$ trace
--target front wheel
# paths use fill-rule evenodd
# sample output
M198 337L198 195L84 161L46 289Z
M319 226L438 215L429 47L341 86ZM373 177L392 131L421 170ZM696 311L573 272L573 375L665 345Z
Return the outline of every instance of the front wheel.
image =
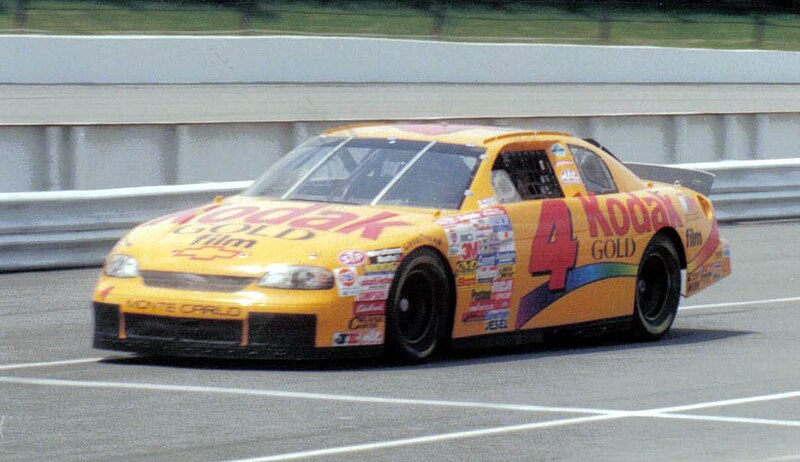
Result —
M644 252L638 271L636 283L635 308L632 331L635 337L646 340L655 340L661 338L667 333L674 321L680 299L680 265L678 256L673 243L670 239L662 235L657 235L650 242Z
M422 248L408 255L398 270L387 304L387 351L389 355L402 361L418 362L430 358L445 339L447 322L445 318L448 311L450 292L445 266L434 251Z

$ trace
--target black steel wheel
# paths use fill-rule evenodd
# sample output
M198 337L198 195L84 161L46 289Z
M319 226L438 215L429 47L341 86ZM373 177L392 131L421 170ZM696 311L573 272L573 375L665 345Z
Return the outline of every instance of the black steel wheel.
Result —
M663 235L657 235L650 242L646 248L639 266L636 283L635 310L632 328L632 333L638 338L648 340L655 340L660 338L668 332L674 321L680 299L680 262L674 245L670 239Z
M404 260L397 272L387 303L386 340L387 353L396 360L416 362L430 358L445 340L450 293L446 268L436 252L429 249L420 249L409 254Z

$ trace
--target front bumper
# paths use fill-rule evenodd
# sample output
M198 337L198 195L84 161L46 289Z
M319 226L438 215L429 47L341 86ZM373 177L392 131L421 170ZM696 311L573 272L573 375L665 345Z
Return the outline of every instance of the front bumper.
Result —
M188 318L142 314L124 313L119 305L95 302L93 306L95 323L93 346L97 348L163 356L257 359L318 359L342 357L359 357L378 356L383 353L383 345L349 347L345 348L328 347L320 348L315 347L317 316L312 314L249 313L246 318L231 320Z

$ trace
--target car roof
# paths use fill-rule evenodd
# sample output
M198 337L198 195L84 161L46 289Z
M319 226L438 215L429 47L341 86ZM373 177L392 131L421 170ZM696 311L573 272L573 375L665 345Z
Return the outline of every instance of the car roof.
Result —
M409 140L434 141L445 143L486 146L496 140L512 141L516 138L529 138L545 135L550 136L567 137L572 136L568 133L547 131L533 131L510 127L480 125L416 122L390 123L361 124L338 127L325 131L325 135L353 136L359 138L393 138Z

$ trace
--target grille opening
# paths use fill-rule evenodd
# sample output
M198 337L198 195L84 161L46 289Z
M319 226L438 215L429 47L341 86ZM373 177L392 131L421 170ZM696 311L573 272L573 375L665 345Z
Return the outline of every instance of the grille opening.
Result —
M302 348L315 346L316 328L316 315L278 314L266 314L250 314L249 321L249 345L267 345L279 347L295 347Z
M119 331L119 306L117 305L98 303L94 303L95 325L95 332L103 334L117 336Z
M210 275L191 273L160 271L142 271L141 274L145 285L153 287L186 290L220 292L236 292L244 289L249 285L255 282L254 278L230 276Z
M169 317L132 314L125 314L126 337L154 338L158 339L240 344L242 335L242 322L237 320L219 320L184 318L173 318Z

